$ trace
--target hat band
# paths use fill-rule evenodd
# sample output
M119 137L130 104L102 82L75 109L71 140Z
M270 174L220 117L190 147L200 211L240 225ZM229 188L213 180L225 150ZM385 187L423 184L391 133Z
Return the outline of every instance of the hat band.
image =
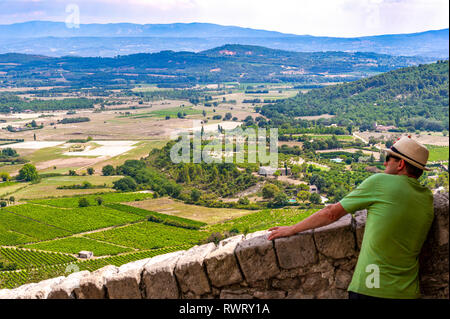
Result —
M424 167L425 167L425 164L423 164L417 161L402 153L396 149L393 145L390 149L396 153L403 156L412 161Z

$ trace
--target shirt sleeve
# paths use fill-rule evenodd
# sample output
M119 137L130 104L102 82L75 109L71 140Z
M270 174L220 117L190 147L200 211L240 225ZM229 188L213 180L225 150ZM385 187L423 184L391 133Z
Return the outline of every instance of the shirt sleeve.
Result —
M357 211L365 209L371 205L374 201L374 195L377 188L376 186L378 178L377 177L378 174L374 174L365 180L355 189L347 195L339 202L347 213L353 214Z

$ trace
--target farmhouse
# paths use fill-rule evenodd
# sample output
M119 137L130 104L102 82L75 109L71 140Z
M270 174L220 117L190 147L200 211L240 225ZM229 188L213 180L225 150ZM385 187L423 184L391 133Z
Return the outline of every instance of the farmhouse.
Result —
M309 192L312 193L318 193L318 189L316 185L309 185Z
M78 254L78 258L81 258L88 259L93 257L93 252L87 251L80 251Z

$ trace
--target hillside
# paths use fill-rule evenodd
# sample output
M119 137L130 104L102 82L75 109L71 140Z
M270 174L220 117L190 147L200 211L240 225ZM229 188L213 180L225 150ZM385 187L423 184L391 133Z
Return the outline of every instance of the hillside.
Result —
M69 85L83 86L92 85L96 86L143 83L213 83L229 81L250 82L285 82L320 83L357 80L368 75L389 71L397 68L431 62L433 59L417 57L403 57L372 53L330 52L293 52L254 46L226 45L213 49L197 53L184 51L183 52L163 51L156 53L144 53L129 55L120 55L113 58L93 58L68 56L57 58L9 53L0 56L0 71L2 84L26 86L41 85Z
M363 130L372 127L374 123L404 127L412 129L424 129L440 131L444 128L448 130L449 65L448 61L442 61L437 63L400 69L350 83L312 90L305 94L299 94L295 97L262 108L261 113L270 118L283 118L327 114L337 115L332 121L337 123L359 125Z
M199 52L230 43L246 45L254 45L299 52L336 51L359 52L373 52L390 55L423 56L439 58L448 58L449 34L448 29L438 30L407 34L401 34L345 38L287 34L271 31L204 23L144 24L121 23L99 24L81 24L79 28L67 28L64 22L34 21L6 25L0 25L0 53L19 52L57 57L67 55L112 57L119 54L124 55L144 52L152 53L164 50Z

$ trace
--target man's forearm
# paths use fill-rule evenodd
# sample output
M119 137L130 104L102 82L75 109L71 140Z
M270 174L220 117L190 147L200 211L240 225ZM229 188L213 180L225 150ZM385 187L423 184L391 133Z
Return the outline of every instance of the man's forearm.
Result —
M316 228L320 227L325 226L337 220L343 216L348 213L344 209L340 203L338 203L331 205L327 206L310 216L304 220L294 225L290 226L279 226L268 229L272 232L268 237L269 241L277 238L291 236L297 233Z
M338 215L333 212L334 210L332 205L329 205L318 211L312 215L305 219L294 225L295 233L317 228L328 225L335 221Z

